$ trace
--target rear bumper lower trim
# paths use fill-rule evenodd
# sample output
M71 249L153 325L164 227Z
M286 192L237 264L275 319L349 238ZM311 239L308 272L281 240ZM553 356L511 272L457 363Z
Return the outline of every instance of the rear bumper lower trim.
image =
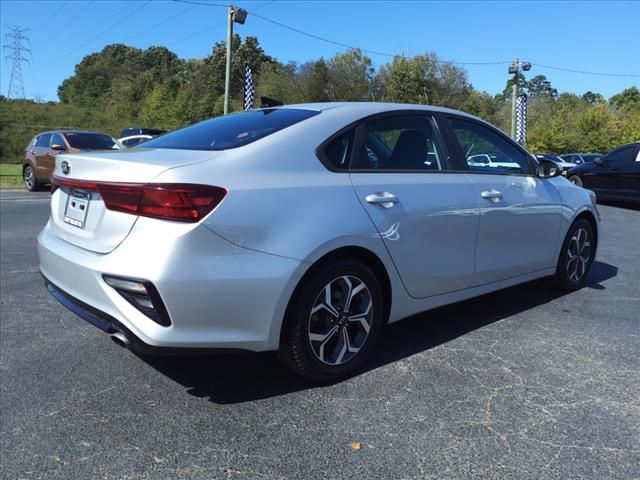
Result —
M86 321L108 334L121 333L130 341L130 349L139 354L146 355L191 355L221 353L233 353L242 352L242 349L222 348L200 348L178 347L159 347L147 344L134 334L117 320L111 316L85 303L62 290L42 275L47 289L52 296L60 303L68 309Z

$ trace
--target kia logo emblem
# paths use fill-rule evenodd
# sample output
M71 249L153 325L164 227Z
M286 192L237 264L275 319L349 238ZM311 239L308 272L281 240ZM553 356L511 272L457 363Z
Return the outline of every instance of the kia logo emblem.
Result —
M67 175L70 173L71 167L71 166L68 161L67 162L66 160L61 163L61 169L64 174Z

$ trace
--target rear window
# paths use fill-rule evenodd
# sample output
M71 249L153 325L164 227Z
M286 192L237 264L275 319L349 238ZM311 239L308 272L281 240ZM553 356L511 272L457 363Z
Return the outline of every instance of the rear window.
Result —
M113 138L105 134L74 132L69 132L64 134L70 146L77 149L86 150L118 149L121 148Z
M231 149L243 146L318 114L320 112L300 109L277 108L242 112L210 119L145 142L139 148L155 148L201 150L222 150Z

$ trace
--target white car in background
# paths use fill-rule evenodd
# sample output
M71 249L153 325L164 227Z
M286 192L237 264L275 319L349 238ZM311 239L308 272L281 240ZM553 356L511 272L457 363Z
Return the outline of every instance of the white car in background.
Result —
M551 277L560 288L574 290L584 285L596 252L599 220L594 194L559 177L557 163L537 159L490 124L462 112L429 106L370 103L325 103L258 109L217 117L150 140L132 150L56 156L53 181L59 188L52 194L50 219L38 237L40 268L50 293L73 312L110 334L115 343L145 352L186 352L221 349L274 350L289 368L314 381L334 381L358 371L373 353L385 325L423 311L543 277Z

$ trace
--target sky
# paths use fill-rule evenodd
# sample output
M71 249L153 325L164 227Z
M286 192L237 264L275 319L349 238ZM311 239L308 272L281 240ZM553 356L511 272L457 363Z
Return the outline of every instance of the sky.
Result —
M461 62L506 62L494 64L464 66L474 87L495 94L502 91L508 78L508 63L517 58L534 64L527 77L544 74L558 91L580 94L590 90L609 97L631 86L640 86L640 1L365 1L238 1L234 4L249 11L245 25L235 25L235 34L257 36L266 53L283 62L303 62L345 51L345 47L306 36L252 15L252 11L261 16L316 36L365 50L377 68L390 61L392 55L412 56L433 50L441 59ZM192 4L169 0L112 0L40 1L0 0L0 39L3 47L8 44L5 35L11 25L26 28L31 47L30 64L22 66L26 97L57 102L57 87L70 76L83 57L113 43L123 43L143 49L153 45L165 46L182 58L203 58L211 52L213 44L226 38L226 8ZM3 58L1 63L0 94L8 94L12 64ZM550 67L630 76L595 75L557 70ZM203 3L226 3L220 0L188 0ZM3 48L3 57L9 52Z

